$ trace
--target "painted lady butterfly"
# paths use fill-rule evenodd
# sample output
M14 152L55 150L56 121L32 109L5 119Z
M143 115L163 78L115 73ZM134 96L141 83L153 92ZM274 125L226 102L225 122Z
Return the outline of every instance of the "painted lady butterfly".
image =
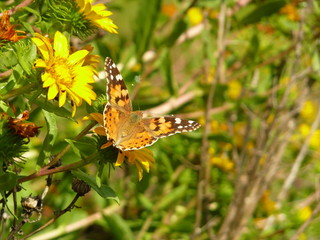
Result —
M131 101L129 97L127 88L121 75L115 64L108 56L105 63L105 69L108 81L106 90L107 94L108 102L105 107L103 115L104 121L104 126L108 140L112 141L113 145L117 148L123 151L140 149L153 144L160 138L169 136L177 133L193 131L199 128L201 125L194 121L182 119L174 117L165 117L143 118L143 113L140 111L133 111Z

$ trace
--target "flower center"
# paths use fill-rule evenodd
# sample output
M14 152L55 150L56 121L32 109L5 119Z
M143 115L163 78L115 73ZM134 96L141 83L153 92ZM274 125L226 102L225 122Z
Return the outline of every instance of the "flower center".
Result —
M52 74L53 78L57 81L55 82L60 85L60 89L63 90L72 87L74 75L73 77L73 67L67 64L66 60L65 58L55 57L55 58L51 67L51 68L47 70Z

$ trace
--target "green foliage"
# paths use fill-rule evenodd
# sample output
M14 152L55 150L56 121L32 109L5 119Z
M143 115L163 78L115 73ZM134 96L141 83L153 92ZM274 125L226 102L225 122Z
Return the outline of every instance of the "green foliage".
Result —
M103 3L94 9L96 2L83 1L86 6L83 10L75 0L40 0L36 1L0 1L1 20L5 10L11 9L9 20L0 22L0 155L1 229L0 236L9 239L27 238L52 239L195 239L271 239L318 239L320 221L311 213L319 209L317 185L314 180L320 171L319 157L320 141L320 104L319 97L320 61L319 34L320 4L316 1L273 0L265 1L176 1L120 0ZM149 150L120 151L116 146L108 145L103 115L107 101L103 58L112 57L124 78L134 110L145 111L147 117L172 115L200 122L202 127L196 131L159 139ZM146 120L138 128L123 127L123 112L119 118L119 124L112 130L122 136L133 129L153 134ZM88 192L83 196L74 190L73 179L83 183ZM123 86L116 93L115 101L123 100ZM113 15L101 16L98 11L111 11ZM101 27L103 23L113 30ZM18 39L11 38L7 31Z

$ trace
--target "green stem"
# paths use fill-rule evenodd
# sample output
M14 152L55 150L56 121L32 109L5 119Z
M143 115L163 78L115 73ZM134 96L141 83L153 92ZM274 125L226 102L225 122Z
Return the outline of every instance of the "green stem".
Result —
M0 98L2 100L6 100L13 97L26 93L29 93L36 88L39 84L40 83L31 83L33 84L29 84L13 90L6 94L1 97Z
M43 168L43 169L47 169L52 166L56 164L62 157L71 147L71 146L69 143L59 154L55 156L55 158L44 167ZM87 134L90 129L94 126L96 125L96 123L95 121L91 121L86 128L81 131L75 138L74 140L76 141L80 139Z

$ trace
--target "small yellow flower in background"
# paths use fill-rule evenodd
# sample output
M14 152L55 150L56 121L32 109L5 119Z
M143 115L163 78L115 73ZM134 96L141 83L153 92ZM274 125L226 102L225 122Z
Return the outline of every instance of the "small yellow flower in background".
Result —
M143 148L138 150L122 151L119 150L117 160L115 164L115 166L119 166L127 159L128 164L134 164L137 168L140 182L143 177L143 170L147 171L149 174L150 167L154 169L155 158L154 160L153 154L150 150L146 148ZM99 113L92 113L88 116L90 117L85 117L84 120L93 120L97 121L100 125L102 125L101 127L96 127L93 131L97 134L104 136L106 136L106 133L104 127L102 127L103 125L103 115ZM103 149L111 146L112 145L111 141L110 141L100 147Z
M105 5L101 3L100 4L92 5L93 0L75 0L79 7L79 11L83 13L86 19L96 26L111 33L117 33L117 28L118 28L109 17L112 13L111 11L107 11Z
M227 93L226 93L228 97L234 100L238 99L240 95L242 90L242 86L240 82L237 80L233 80L227 83L228 87Z
M318 149L320 146L320 131L319 129L315 131L312 135L310 141L310 146L313 148Z
M92 89L93 87L89 84L94 82L94 71L92 67L87 65L83 65L85 60L89 53L89 50L81 50L74 52L70 56L69 45L65 36L61 32L56 32L53 43L51 43L50 39L36 33L34 38L31 39L35 43L43 58L35 61L35 68L45 68L45 70L41 77L43 82L43 87L48 89L48 94L47 96L48 100L53 100L57 95L59 98L59 108L65 104L67 97L70 99L73 104L72 116L74 116L76 111L76 107L81 105L83 99L91 106L91 101L96 99L96 93Z
M130 69L131 71L136 72L140 72L142 68L142 65L139 63L137 63L133 65Z
M191 7L187 12L187 16L191 25L193 26L197 25L202 22L204 18L203 19L203 14L201 9L197 7Z
M305 101L301 109L300 113L301 117L307 120L308 121L313 121L316 115L317 107L316 103L312 101L308 100L309 101Z
M271 214L273 214L276 210L276 202L271 199L270 196L270 191L268 190L266 190L263 194L260 200L262 206L266 213L270 215Z
M280 13L287 15L287 18L292 21L298 21L300 20L300 16L297 10L296 6L295 6L292 4L288 4L286 5L282 8L280 9Z
M301 220L303 222L310 218L312 214L312 210L311 210L310 206L306 206L304 207L299 209L298 212L298 216L299 220Z
M165 16L169 17L173 17L177 11L177 9L175 5L173 4L163 4L161 7L161 11Z
M275 118L274 113L270 113L267 119L267 123L270 124L274 121L274 116Z
M211 67L209 70L209 72L205 74L203 74L203 78L201 80L203 84L211 84L214 79L215 72L215 68Z
M303 137L307 137L310 131L310 126L308 124L302 123L304 124L300 124L298 128L300 133Z
M217 19L219 15L219 11L218 11L214 9L209 9L208 12L208 17L212 19Z
M308 238L306 234L305 233L301 233L300 235L299 233L298 240L308 240Z
M219 156L213 157L211 157L210 161L212 165L216 166L225 171L228 172L232 171L234 168L234 164L227 156L223 155Z
M212 120L210 126L211 124L211 132L214 133L218 133L225 132L229 129L228 128L227 124L223 123L220 122L216 120Z
M236 145L236 146L240 147L242 146L245 133L246 127L246 123L244 122L236 122L233 127L233 134L234 142Z

